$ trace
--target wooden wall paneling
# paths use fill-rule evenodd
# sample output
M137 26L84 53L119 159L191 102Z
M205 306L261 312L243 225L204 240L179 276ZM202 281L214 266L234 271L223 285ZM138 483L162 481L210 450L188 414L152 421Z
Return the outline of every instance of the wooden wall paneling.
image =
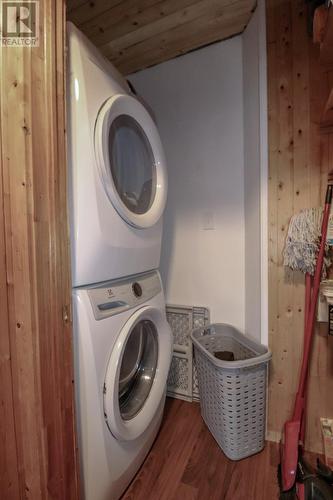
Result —
M18 460L20 498L24 498L26 491L37 499L46 485L41 483L44 477L40 470L43 462L41 439L42 424L40 408L39 363L35 356L36 307L35 282L31 272L34 257L29 235L31 220L33 214L31 193L32 181L30 169L31 165L32 147L28 134L30 130L30 114L28 90L30 81L31 51L13 48L9 49L2 48L2 65L1 81L2 85L1 110L2 132L2 149L4 174L6 251L11 353L11 363L14 389L14 414Z
M103 52L114 64L125 75L151 65L160 63L164 61L183 54L189 51L202 46L234 35L235 29L239 32L244 30L248 22L249 18L248 14L241 14L238 18L225 21L222 29L220 25L221 18L210 14L191 21L186 25L177 26L166 33L162 33L150 39L145 40L118 53L113 51L108 47L103 47Z
M64 59L65 13L63 1L40 1L40 46L32 48L1 48L1 131L4 198L7 284L9 311L11 371L13 379L13 406L19 479L18 483L19 493L16 498L44 499L51 498L75 500L78 496L76 452L74 422L72 349L71 323L62 316L64 308L70 310L70 281L68 243L64 97Z
M155 3L159 0L140 0L140 4L139 6L137 0L94 0L94 3L90 0L67 0L67 13L72 22L78 26L86 22L90 19L94 19L101 14L106 12L126 2L128 2L124 11L128 11L134 4L137 8L136 13L140 10L140 6L144 7Z
M125 37L129 39L129 43L136 40L144 40L153 34L160 33L159 26L165 27L166 31L170 26L174 27L174 22L178 24L183 17L183 23L186 22L186 18L199 14L202 9L207 12L214 1L210 0L202 0L197 3L193 3L193 0L162 0L162 2L156 2L156 0L145 0L141 2L130 0L126 1L116 5L100 15L89 20L80 26L87 36L92 39L97 46L102 46L119 38ZM220 0L220 6L230 3L232 0Z
M274 208L271 212L271 228L274 232L274 281L270 283L270 289L276 287L275 301L271 316L274 315L274 331L271 338L276 340L273 347L274 359L272 365L272 372L270 400L278 398L282 407L287 407L290 396L292 373L288 368L292 349L291 340L292 316L291 312L293 276L289 271L285 272L282 263L282 253L288 222L289 214L292 210L292 177L293 173L292 114L292 89L291 66L292 51L291 40L291 6L287 4L280 7L280 19L274 19L274 40L269 42L274 48L274 61L269 60L269 71L274 71L276 79L275 98L275 110L269 122L283 120L284 128L276 128L276 137L273 142L274 150L270 152L274 159L276 168L271 174L274 183L271 187L275 196L274 203ZM273 428L270 419L277 423L278 416L273 412L269 413L269 429ZM283 343L278 341L283 335Z
M269 275L270 295L269 300L270 344L273 354L269 391L268 438L278 440L285 420L290 417L296 389L303 344L304 312L304 277L301 273L288 271L283 268L282 254L290 217L303 208L323 205L328 170L332 164L331 137L320 135L320 118L327 93L325 71L319 64L319 50L314 47L306 31L306 4L301 0L268 0L267 5L269 112L269 159L270 165L269 184L269 250L270 254ZM309 391L307 449L322 452L322 445L319 424L319 416L333 416L333 400L329 395L333 389L332 342L328 339L325 325L318 325L316 331L310 372Z
M278 26L278 66L280 70L280 79L278 95L279 111L279 119L285 123L279 134L278 165L278 176L277 223L278 233L277 244L279 265L278 270L278 323L279 331L283 336L284 342L279 345L279 362L282 376L278 382L282 404L288 405L293 377L293 371L287 369L292 362L293 347L292 340L294 334L293 329L293 313L292 309L293 295L294 275L282 266L282 256L289 219L289 215L293 210L293 187L292 182L294 165L293 152L292 91L293 93L292 70L291 62L292 58L291 27L291 6L287 5L282 14Z
M249 21L256 5L256 0L141 0L112 0L104 3L99 0L92 2L80 2L76 0L68 0L68 18L81 29L121 71L127 74L167 60L204 45L241 33Z
M18 467L14 421L13 388L13 383L11 369L11 362L9 328L7 286L6 269L5 234L4 203L2 161L0 161L0 319L1 323L0 336L0 441L1 450L0 457L0 488L1 496L8 500L15 500L19 497L18 480ZM0 157L2 156L1 125L0 120ZM1 54L0 50L0 65L2 65ZM1 96L0 97L0 107L2 107Z
M177 3L174 7L174 12L162 17L160 16L141 27L131 30L124 25L123 33L112 33L105 37L106 43L101 44L101 50L113 59L122 55L127 59L133 47L136 51L141 47L139 43L150 42L152 47L155 47L153 38L162 34L168 43L176 39L177 27L182 28L184 35L195 41L195 37L189 35L194 35L186 29L193 23L197 28L197 33L199 37L202 31L208 32L208 26L206 26L206 19L216 19L222 32L221 19L226 23L231 21L235 26L240 16L245 15L248 20L249 16L249 9L254 5L253 0L241 0L235 5L230 6L225 2L218 0L203 0L195 4L186 6L182 9L177 8ZM97 36L91 33L91 37L98 42Z
M291 28L292 62L292 94L291 109L293 129L290 140L293 146L292 152L293 156L293 180L291 186L293 191L290 193L293 204L293 212L298 213L301 209L311 207L309 188L309 133L310 119L309 78L309 48L310 44L305 21L306 15L304 1L298 0L291 3L291 18L292 24ZM300 349L303 341L304 321L304 274L299 272L292 272L293 282L291 311L292 319L291 323L289 345L290 350L289 363L293 365L295 359L299 359ZM291 370L292 376L291 384L294 389L290 394L292 398L298 383L299 373L299 363ZM284 239L283 248L285 243Z
M66 59L65 55L66 33L65 29L56 29L56 53L59 64L63 71L55 70L54 79L57 83L54 97L57 103L56 112L53 117L53 130L57 137L57 154L55 164L55 177L58 181L57 188L57 214L53 214L56 222L57 245L58 259L62 264L63 272L57 274L60 297L58 308L59 329L63 329L62 341L59 345L58 372L59 384L62 388L60 405L63 410L63 428L62 437L64 450L70 450L66 453L64 464L67 471L65 489L72 499L79 498L79 477L76 438L73 384L74 377L73 370L73 341L71 306L71 279L70 256L69 224L67 198L68 193L67 178L67 159L66 120ZM65 1L57 1L56 8L56 19L64 28L66 21L66 14ZM63 378L63 372L68 375ZM59 128L59 123L64 126Z
M328 151L325 143L326 139L320 135L319 127L323 106L326 83L323 78L318 61L318 48L311 44L309 53L310 59L309 84L310 90L310 142L309 146L310 150L309 162L310 180L310 184L309 188L311 204L316 204L320 200L322 195L324 195L322 185L322 178L327 170L327 160L325 157Z

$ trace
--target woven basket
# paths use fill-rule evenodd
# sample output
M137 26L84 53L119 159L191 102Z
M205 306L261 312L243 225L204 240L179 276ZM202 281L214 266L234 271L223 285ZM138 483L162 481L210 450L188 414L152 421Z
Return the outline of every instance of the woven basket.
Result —
M212 324L207 327L194 330L191 336L194 346L198 375L201 411L204 420L212 434L227 457L233 460L238 460L254 454L262 450L264 446L265 438L266 404L267 372L271 353L267 348L239 332L236 328L226 324ZM235 361L221 361L213 355L219 351L233 351Z

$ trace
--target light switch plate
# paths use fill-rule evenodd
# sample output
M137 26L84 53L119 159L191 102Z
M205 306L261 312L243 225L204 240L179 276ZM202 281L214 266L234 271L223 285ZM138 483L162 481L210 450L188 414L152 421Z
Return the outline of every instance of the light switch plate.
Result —
M202 216L202 229L205 230L215 230L215 216L214 212L210 211L206 211L208 212L204 212Z

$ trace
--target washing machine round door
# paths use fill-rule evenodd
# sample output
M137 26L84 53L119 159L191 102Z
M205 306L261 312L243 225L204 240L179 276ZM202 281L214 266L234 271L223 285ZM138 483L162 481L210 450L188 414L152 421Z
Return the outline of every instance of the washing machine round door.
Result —
M134 97L127 95L115 95L105 102L98 115L95 127L95 154L98 167L105 190L113 206L124 220L131 225L138 228L145 228L153 226L163 214L167 195L167 174L164 154L158 131L154 122L144 106Z
M171 358L172 344L170 328L161 310L146 306L136 311L126 323L119 334L109 360L104 386L104 412L106 421L110 431L119 440L133 440L140 436L149 426L156 413L165 394L166 384Z

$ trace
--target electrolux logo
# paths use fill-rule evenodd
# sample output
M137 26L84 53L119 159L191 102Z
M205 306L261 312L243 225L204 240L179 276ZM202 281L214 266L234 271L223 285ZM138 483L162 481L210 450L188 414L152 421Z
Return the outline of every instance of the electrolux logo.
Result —
M33 0L22 1L16 0L0 0L0 45L8 47L17 47L21 46L26 47L35 47L39 45L39 0Z

